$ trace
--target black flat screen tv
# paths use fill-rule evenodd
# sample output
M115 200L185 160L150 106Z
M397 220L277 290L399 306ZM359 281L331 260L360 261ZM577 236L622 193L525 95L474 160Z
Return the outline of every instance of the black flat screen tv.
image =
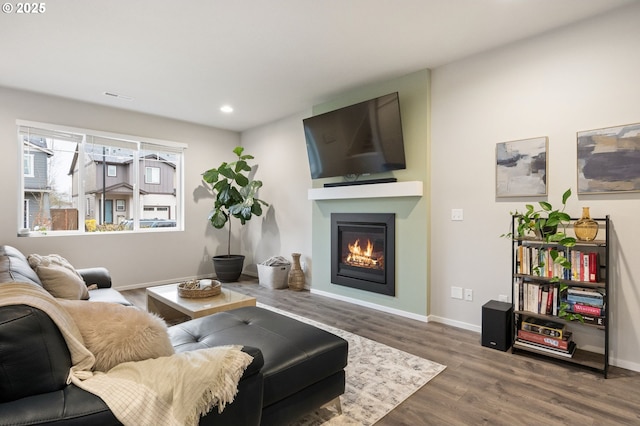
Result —
M303 124L312 179L342 176L348 177L393 171L406 168L401 118L398 93L393 93L377 98L304 119Z

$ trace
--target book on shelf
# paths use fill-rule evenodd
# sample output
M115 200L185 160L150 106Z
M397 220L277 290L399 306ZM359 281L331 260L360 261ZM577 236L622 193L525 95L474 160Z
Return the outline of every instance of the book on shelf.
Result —
M599 280L599 268L598 253L594 252L590 252L589 255L589 277L588 281L591 282L598 282Z
M524 283L522 277L514 277L513 299L514 309L519 311L523 310L523 299Z
M584 324L592 325L597 326L604 326L605 318L605 316L595 316L582 314L582 316Z
M544 315L548 314L547 309L548 302L549 292L548 286L544 287L541 287L540 291L541 291L540 295L541 293L539 308L539 313L543 314Z
M579 303L573 303L569 302L569 310L572 312L586 315L595 316L605 316L605 306L599 307L587 305Z
M533 317L528 317L523 319L521 326L521 329L527 331L549 336L557 338L562 338L566 331L566 326L563 324L557 322L539 318Z
M602 297L582 296L570 293L567 293L566 299L569 303L573 304L578 303L589 306L600 307L604 306L604 300Z
M555 348L565 351L569 349L569 344L571 341L571 333L567 331L562 339L559 339L531 332L524 330L518 330L518 338L525 341Z
M576 345L573 341L569 342L568 349L566 350L562 350L554 348L539 344L534 343L517 338L513 345L517 348L519 347L522 348L529 349L554 355L562 357L571 358L575 355Z
M567 293L576 295L581 296L585 296L597 298L603 299L604 295L604 290L598 289L587 288L579 287L571 287L567 289Z

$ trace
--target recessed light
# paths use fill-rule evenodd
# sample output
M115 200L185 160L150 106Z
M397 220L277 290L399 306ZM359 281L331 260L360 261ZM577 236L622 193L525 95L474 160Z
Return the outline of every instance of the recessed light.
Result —
M102 93L106 96L129 101L135 100L133 99L135 98L128 96L112 92L108 92L106 91Z
M232 107L229 105L225 105L221 107L220 110L225 113L229 113L233 112L233 107Z

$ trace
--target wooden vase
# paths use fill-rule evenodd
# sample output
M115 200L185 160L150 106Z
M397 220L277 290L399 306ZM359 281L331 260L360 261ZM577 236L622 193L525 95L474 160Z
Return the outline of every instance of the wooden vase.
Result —
M289 273L288 281L288 285L291 290L300 291L304 289L305 283L305 276L300 263L300 253L292 253L293 263L292 267Z

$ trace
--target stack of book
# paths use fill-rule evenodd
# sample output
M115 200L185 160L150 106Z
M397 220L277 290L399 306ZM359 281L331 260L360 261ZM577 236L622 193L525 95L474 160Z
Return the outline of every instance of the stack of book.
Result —
M570 331L566 330L566 326L560 323L533 317L523 318L514 346L527 349L531 349L563 357L572 358L576 349L576 344L572 340L572 335Z
M569 303L570 311L576 313L581 314L585 323L595 325L604 325L605 309L605 298L603 292L598 289L593 289L577 287L572 287L567 290L566 298L566 302Z

